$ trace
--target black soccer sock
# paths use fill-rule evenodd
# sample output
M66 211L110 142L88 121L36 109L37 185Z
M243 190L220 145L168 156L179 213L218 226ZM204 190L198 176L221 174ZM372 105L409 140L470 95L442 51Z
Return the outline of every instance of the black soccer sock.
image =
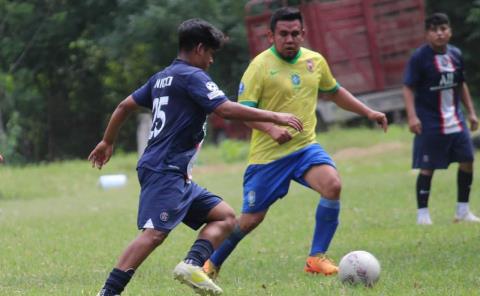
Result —
M469 202L469 198L470 190L473 178L473 173L469 172L466 172L459 169L457 175L457 200L458 202L467 203Z
M104 289L109 290L115 294L113 295L120 295L123 291L125 287L128 283L132 277L134 273L134 272L133 268L126 271L119 270L121 269L114 268L111 272L105 283L104 288Z
M416 187L417 207L418 209L422 208L426 208L428 207L428 203L430 191L432 176L433 175L429 175L419 174L417 180Z
M212 243L210 241L203 239L197 239L192 246L186 257L184 261L190 264L197 266L203 266L206 260L210 257L214 250Z

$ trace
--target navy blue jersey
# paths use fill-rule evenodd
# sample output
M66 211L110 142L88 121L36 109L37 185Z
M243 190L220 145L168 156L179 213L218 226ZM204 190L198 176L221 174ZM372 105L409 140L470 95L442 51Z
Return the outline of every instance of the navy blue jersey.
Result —
M449 134L459 132L467 128L465 122L459 103L461 99L462 92L462 88L464 81L464 65L460 49L448 44L446 53L437 53L428 45L423 45L414 52L408 63L404 77L404 84L412 88L415 95L415 108L418 116L422 124L422 133L433 134Z
M138 163L138 167L145 168L158 172L165 171L171 171L180 173L190 178L191 167L205 135L207 113L211 113L215 108L227 100L226 96L211 79L206 72L177 58L170 66L152 76L142 87L133 92L132 96L137 104L152 109L152 125L147 146L141 158Z

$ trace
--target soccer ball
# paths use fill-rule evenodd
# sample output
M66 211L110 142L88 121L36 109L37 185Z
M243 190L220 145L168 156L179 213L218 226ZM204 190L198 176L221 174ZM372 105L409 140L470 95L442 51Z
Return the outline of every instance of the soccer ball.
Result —
M381 269L379 261L370 253L366 251L359 250L357 251L353 251L345 255L341 260L339 264L339 272L338 274L340 279L343 283L356 284L361 283L367 287L371 287L378 281Z

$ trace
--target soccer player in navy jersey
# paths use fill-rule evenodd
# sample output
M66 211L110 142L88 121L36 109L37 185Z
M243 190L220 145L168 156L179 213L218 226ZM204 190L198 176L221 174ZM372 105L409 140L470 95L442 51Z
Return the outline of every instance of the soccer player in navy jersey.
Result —
M436 169L445 169L453 162L458 162L457 184L458 188L455 221L480 222L479 218L472 213L469 208L469 197L473 176L473 163L474 159L473 146L464 116L460 107L460 101L465 106L471 131L478 129L478 121L467 84L464 75L464 64L461 52L458 48L449 43L452 33L448 16L442 13L435 13L425 19L426 39L426 44L417 49L409 60L405 73L403 90L410 131L415 134L413 148L413 168L420 169L416 185L417 207L417 224L426 225L432 224L428 208L428 202L433 174Z
M137 166L138 176L141 187L137 225L141 232L129 245L122 254L98 295L120 295L138 267L181 221L195 231L205 224L184 260L177 265L173 272L175 279L192 287L197 292L203 295L220 295L222 291L204 272L201 267L208 258L234 227L235 217L233 209L219 197L191 181L191 169L205 135L205 125L207 114L213 112L222 117L230 119L264 121L289 126L299 131L303 129L302 124L298 118L291 114L259 110L231 102L205 72L213 61L213 53L223 45L224 37L223 33L205 21L198 19L191 19L182 23L178 28L179 48L178 56L170 66L155 74L142 86L121 102L114 111L105 132L103 139L90 154L89 159L94 167L100 168L107 163L112 154L114 142L121 125L126 119L128 115L141 106L152 109L153 120L148 144Z

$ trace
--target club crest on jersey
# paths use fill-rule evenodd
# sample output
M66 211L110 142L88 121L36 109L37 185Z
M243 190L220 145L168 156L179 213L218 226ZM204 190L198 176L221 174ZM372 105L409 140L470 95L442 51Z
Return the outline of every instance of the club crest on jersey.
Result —
M219 88L213 81L208 81L205 85L208 90L210 91L207 95L207 97L211 100L215 98L220 96L224 96L224 93Z
M248 203L249 207L254 207L255 205L256 199L256 195L255 191L249 191L248 194Z
M238 91L238 95L244 94L243 93L245 89L245 86L243 82L240 82Z
M162 222L167 222L169 218L169 216L167 212L162 212L159 217Z
M307 69L309 72L313 72L314 66L314 64L312 60L310 59L309 58L306 62Z
M299 86L301 82L300 76L297 74L293 74L291 77L292 84L295 86Z

